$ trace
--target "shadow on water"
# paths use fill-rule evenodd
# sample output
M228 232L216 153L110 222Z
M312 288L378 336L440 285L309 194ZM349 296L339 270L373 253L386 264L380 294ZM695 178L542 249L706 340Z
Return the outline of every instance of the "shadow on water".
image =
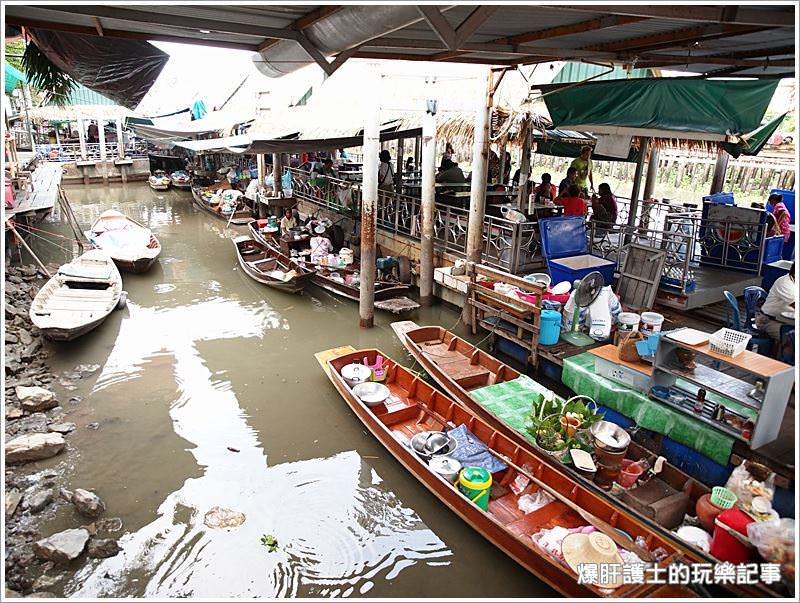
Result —
M145 184L67 188L81 226L86 229L104 209L114 208L151 227L163 245L162 257L146 275L123 275L129 303L92 333L68 345L48 344L53 372L70 372L79 364L100 364L99 371L76 382L74 391L59 390L63 400L77 394L83 401L62 403L76 425L66 455L40 464L63 470L68 487L94 488L107 503L109 516L120 516L124 522L123 552L110 559L81 561L75 576L59 587L65 595L97 597L151 596L250 597L316 596L431 597L527 597L551 595L552 591L502 554L453 514L398 464L355 418L319 369L313 353L333 346L378 347L407 365L413 364L389 328L394 316L378 314L374 330L359 330L357 305L314 289L294 297L259 286L240 272L223 223L193 209L188 192L152 192ZM209 529L204 523L204 515L215 505L244 513L247 519L238 529ZM423 324L455 325L459 315L446 307L433 307L414 317ZM42 530L46 534L84 523L65 505ZM56 217L41 228L64 236L69 230ZM262 535L277 537L278 549L271 554L260 542ZM37 243L37 251L47 256L46 244ZM52 255L44 261L65 261Z

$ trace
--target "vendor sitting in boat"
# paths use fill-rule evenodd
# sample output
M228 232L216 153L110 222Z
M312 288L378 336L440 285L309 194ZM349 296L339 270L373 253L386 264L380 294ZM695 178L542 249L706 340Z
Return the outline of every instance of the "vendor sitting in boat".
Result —
M297 222L294 216L291 208L286 208L283 216L280 221L280 229L281 235L287 235L291 229L297 227Z
M332 253L334 249L332 244L328 237L325 235L326 231L325 226L318 223L314 229L314 236L310 239L311 259L311 263L320 264L322 259Z

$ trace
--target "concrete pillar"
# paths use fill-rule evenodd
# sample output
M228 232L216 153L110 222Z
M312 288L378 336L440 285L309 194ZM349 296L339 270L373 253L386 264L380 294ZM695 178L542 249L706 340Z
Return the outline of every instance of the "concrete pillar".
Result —
M630 206L628 220L628 225L633 228L636 224L636 214L639 202L639 198L641 185L641 180L644 168L645 159L649 146L650 138L643 138L640 148L640 156L636 166L630 202ZM630 235L626 235L627 241Z
M363 138L363 169L361 219L360 265L360 289L359 312L361 328L372 328L374 321L374 286L376 275L376 247L378 174L379 164L378 157L380 148L379 133L380 74L378 65L373 65L374 81L372 86L368 85L363 88L370 93Z
M429 305L433 302L434 244L435 197L436 145L436 123L435 102L428 101L428 109L423 117L422 128L421 170L422 174L421 205L421 246L419 287L420 291L420 304Z
M87 157L86 134L84 130L84 124L82 116L77 116L77 122L79 139L80 151L81 159L85 161Z
M483 235L483 228L487 182L489 147L490 112L493 100L493 79L491 70L486 68L476 87L480 92L476 113L471 181L470 211L468 225L466 252L468 262L481 263Z
M531 166L531 160L532 132L529 126L523 145L521 157L520 176L518 185L517 206L518 209L524 211L523 208L527 208L528 192L528 183L530 178Z
M643 199L648 199L653 196L656 178L657 177L659 161L659 149L654 147L650 151L650 155L643 196Z
M125 158L125 154L124 135L122 123L122 118L118 117L116 120L117 144L117 148L118 156L121 160Z
M414 161L415 169L418 170L420 169L421 161L421 136L415 136L414 147Z
M108 185L108 175L106 163L107 157L105 143L105 130L104 128L105 124L103 119L98 117L97 121L98 127L98 138L100 158L98 165L98 167L101 173L104 185Z
M709 194L714 194L723 191L725 184L726 173L729 156L727 152L720 148L714 169L711 186Z
M280 196L283 190L282 187L282 155L279 153L273 153L273 177L274 181L273 196Z

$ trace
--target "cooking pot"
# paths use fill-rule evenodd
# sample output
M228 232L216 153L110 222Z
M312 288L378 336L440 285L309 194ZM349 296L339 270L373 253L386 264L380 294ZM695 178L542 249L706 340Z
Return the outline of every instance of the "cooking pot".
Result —
M430 469L452 484L457 480L462 467L460 462L448 456L436 456L430 460L429 465Z
M593 437L595 449L599 448L611 452L616 452L623 451L627 449L631 441L630 436L626 431L616 424L609 421L601 420L592 424L590 428L590 432Z
M360 383L366 382L370 380L372 373L371 369L362 364L354 363L343 366L340 373L345 381L351 388Z

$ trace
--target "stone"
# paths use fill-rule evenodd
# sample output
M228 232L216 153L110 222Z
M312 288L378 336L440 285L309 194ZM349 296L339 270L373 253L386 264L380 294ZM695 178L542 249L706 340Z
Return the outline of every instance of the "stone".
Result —
M20 316L21 312L17 308L10 304L5 304L5 317L8 319L15 319Z
M73 396L69 398L69 402L73 404L77 404L81 402L82 401L82 397L80 396Z
M107 558L117 555L122 550L117 541L113 539L92 539L89 543L87 550L87 555L91 558Z
M26 596L25 598L35 598L52 599L56 599L58 598L56 594L52 592L48 591L39 591Z
M75 506L79 513L87 517L97 517L105 511L105 503L96 494L80 488L74 491L72 495L71 501Z
M23 330L18 333L18 337L20 342L25 345L29 345L34 341L32 337L29 332Z
M6 599L13 598L19 598L23 596L19 593L19 592L6 588L5 589L5 594L4 598Z
M35 434L18 437L6 443L5 447L6 463L17 463L44 459L52 457L64 450L65 442L63 435L55 433L35 433Z
M121 518L116 517L114 518L104 518L100 519L95 522L97 533L115 533L122 530L123 524Z
M33 412L37 412L49 409L58 405L55 393L44 388L36 386L30 387L20 386L16 388L16 394L22 405L23 409Z
M5 336L5 340L6 344L16 344L20 341L18 337L14 334L10 332L6 332Z
M26 496L22 506L27 509L32 513L39 513L53 501L54 497L53 491L49 489L37 491Z
M93 430L97 430L99 427L99 422L93 422L86 425L87 428Z
M22 493L15 489L13 489L5 493L5 510L6 518L9 518L13 516L22 498Z
M49 588L53 587L61 581L61 577L53 576L49 576L43 575L36 579L33 584L33 589L38 592L44 591Z
M7 420L12 420L20 418L24 415L24 411L20 408L12 406L7 406L6 409L5 416Z
M84 549L89 538L89 533L83 529L69 529L57 533L47 538L36 541L33 546L34 553L40 559L51 561L58 563L66 563L80 556Z
M90 374L96 372L100 368L100 364L82 364L75 367L74 371L83 374Z
M48 421L47 416L43 413L33 413L26 417L17 420L7 426L7 432L12 435L17 435L39 433L46 433L48 430Z
M36 276L38 272L38 268L34 265L26 265L21 267L21 272L23 276Z
M11 275L7 277L7 280L13 283L18 284L23 284L24 282L22 278L20 276L16 275Z
M71 502L73 492L65 488L60 488L59 491L59 496L64 500L68 502Z
M57 423L51 424L48 428L50 432L54 432L64 434L68 433L76 429L76 423L67 422L65 423Z
M39 339L35 340L29 345L25 347L21 354L21 358L24 360L30 360L34 358L42 347L42 343Z

